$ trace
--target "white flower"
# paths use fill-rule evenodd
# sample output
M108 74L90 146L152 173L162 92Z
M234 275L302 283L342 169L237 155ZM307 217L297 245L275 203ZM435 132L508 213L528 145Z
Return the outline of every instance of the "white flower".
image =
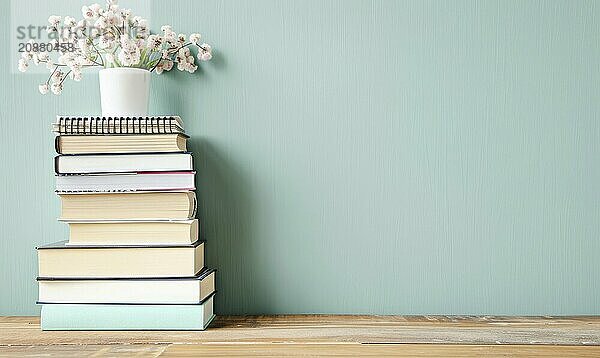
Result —
M110 6L118 5L118 0L107 0L107 4Z
M157 65L156 64L155 70L157 74L161 74L163 72L164 66L164 62L166 62L161 60Z
M68 16L66 16L64 20L64 25L70 27L76 26L77 25L77 21L72 17Z
M67 52L58 57L58 63L61 64L70 65L74 60L74 56L75 56L73 52Z
M47 94L49 91L49 87L48 83L45 83L38 86L39 92L42 94Z
M76 56L73 62L73 67L81 69L84 66L89 65L91 64L88 58L84 54L80 54Z
M28 68L29 65L26 59L21 58L18 62L18 70L21 72L25 72Z
M94 26L94 27L100 30L102 30L106 28L107 26L107 22L105 18L104 17L100 17L95 21Z
M171 32L172 31L172 27L169 25L164 25L162 26L161 27L161 31L165 33L167 32Z
M198 44L201 38L201 35L197 33L194 33L189 36L189 41L193 43L194 44Z
M184 34L179 34L177 37L178 40L180 44L184 44L186 39L186 35Z
M89 8L93 14L93 18L95 18L99 16L104 10L103 11L102 6L96 3L89 6Z
M85 19L93 19L95 15L95 14L92 8L87 6L83 6L81 10L82 14Z
M107 49L112 47L114 43L114 39L111 33L108 33L102 36L101 36L98 42L98 46L103 49Z
M199 60L204 61L208 61L212 59L212 49L210 45L206 43L204 43L197 47L199 47L198 55L197 56Z
M212 55L211 52L203 51L201 52L199 52L198 55L199 60L204 61L208 61L212 59Z
M114 26L121 27L123 23L123 18L119 16L118 16L112 11L108 11L102 16L105 20L106 25L110 27Z
M131 16L131 9L123 9L119 11L122 18L127 19Z
M56 95L60 94L63 88L63 87L62 83L58 82L60 83L54 83L51 85L51 89L52 93Z
M61 20L61 16L53 15L48 18L48 22L49 22L51 26L55 27L58 26Z
M40 52L38 55L38 60L41 62L47 62L49 59L49 54L46 52Z
M212 50L212 49L210 45L206 43L202 43L199 47L203 50L209 52L213 51Z
M134 16L133 16L131 20L131 24L134 26L137 26L141 20L143 20L141 16L136 16L138 15Z
M121 45L121 49L118 55L119 61L122 66L131 66L136 65L140 62L141 56L141 52L135 41L131 39L126 35L121 35L120 43Z
M34 53L25 51L21 53L21 58L27 61L33 59L33 54Z
M154 34L153 34L149 36L148 35L146 47L152 50L157 50L162 44L162 37L158 35Z
M59 83L62 81L63 77L63 72L59 70L56 70L51 76L51 80L54 84Z
M114 62L114 57L111 53L107 53L105 56L105 60L107 64L113 64Z
M148 21L144 19L140 19L137 23L136 25L133 25L136 31L135 30L136 37L140 38L144 38L149 35L149 31L147 22Z
M177 38L177 34L168 27L164 32L164 38L166 42L170 44L174 44L178 41Z

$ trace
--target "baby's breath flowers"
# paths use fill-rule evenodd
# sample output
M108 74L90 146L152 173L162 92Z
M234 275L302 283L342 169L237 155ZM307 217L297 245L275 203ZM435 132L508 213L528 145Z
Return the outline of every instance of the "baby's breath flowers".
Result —
M31 51L24 51L18 62L19 71L26 72L30 64L46 66L51 72L47 80L38 86L39 92L43 94L49 93L60 94L67 78L77 82L81 80L83 69L90 67L130 67L143 69L160 74L175 67L180 71L195 72L198 67L195 60L206 61L212 59L212 47L206 43L200 43L201 35L195 32L188 36L176 33L170 25L163 25L159 34L149 34L147 19L133 15L130 9L121 9L116 0L107 0L105 7L98 4L83 6L81 10L83 19L79 21L69 16L64 17L53 15L49 17L47 31L57 35L47 46L36 46L31 39Z

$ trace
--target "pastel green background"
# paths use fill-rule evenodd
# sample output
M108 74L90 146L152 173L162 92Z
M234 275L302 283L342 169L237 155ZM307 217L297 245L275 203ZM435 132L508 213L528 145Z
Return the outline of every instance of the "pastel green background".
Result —
M224 314L289 313L467 314L600 314L600 104L600 4L596 1L253 0L191 1L148 1L154 31L167 22L182 32L200 31L215 48L214 60L193 76L177 73L153 78L151 112L159 114L179 114L184 118L195 156L208 263L218 269L217 313ZM66 239L66 228L56 221L60 202L53 192L53 138L49 127L56 114L94 114L100 111L97 75L91 73L82 83L69 83L61 97L38 95L37 86L45 76L16 73L17 49L10 46L10 2L1 3L2 28L0 121L2 164L0 266L0 314L38 314L35 245ZM76 0L40 4L41 22L52 12L77 15L82 4ZM35 12L23 2L16 2L16 11Z

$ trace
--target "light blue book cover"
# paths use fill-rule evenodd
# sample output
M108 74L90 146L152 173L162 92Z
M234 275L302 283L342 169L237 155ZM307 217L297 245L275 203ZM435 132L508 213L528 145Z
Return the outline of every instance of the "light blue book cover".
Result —
M41 330L204 330L214 318L213 305L213 295L200 304L175 305L115 304L42 304L41 317Z

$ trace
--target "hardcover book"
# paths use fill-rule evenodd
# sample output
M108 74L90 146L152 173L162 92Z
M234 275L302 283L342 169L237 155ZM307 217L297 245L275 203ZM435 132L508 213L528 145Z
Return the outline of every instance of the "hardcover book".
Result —
M144 135L65 135L57 136L55 140L55 145L57 153L62 154L81 154L104 153L133 153L156 152L186 152L187 138L189 137L184 134L148 134Z
M149 305L145 304L139 305L117 304L42 304L41 315L41 330L205 330L214 318L213 294L200 304L181 305L177 304L169 305Z
M191 153L155 153L135 154L132 153L128 154L92 154L70 155L60 155L55 157L55 170L56 174L84 174L107 173L123 173L154 172L193 171L192 157Z
M56 175L56 193L82 192L119 192L152 191L182 191L195 190L195 181L194 183L195 172L191 171L187 172L151 172L129 173L104 174L60 175Z
M189 278L151 278L139 279L135 278L113 279L85 278L38 278L39 290L39 302L44 303L105 303L136 304L195 304L200 303L215 291L215 269L204 268L197 276Z
M37 247L39 272L39 277L47 278L78 278L82 277L103 278L142 278L165 277L193 277L204 268L204 242L197 242L192 245L154 246L84 246L66 245L67 240L43 246Z
M60 220L129 220L133 219L142 220L158 219L177 220L183 220L193 218L196 212L196 197L193 191L183 192L145 192L123 193L79 193L59 194L62 202Z
M135 221L67 221L70 233L67 245L84 246L109 246L113 245L126 246L157 246L190 245L198 240L199 232L199 224L197 219L189 220Z

